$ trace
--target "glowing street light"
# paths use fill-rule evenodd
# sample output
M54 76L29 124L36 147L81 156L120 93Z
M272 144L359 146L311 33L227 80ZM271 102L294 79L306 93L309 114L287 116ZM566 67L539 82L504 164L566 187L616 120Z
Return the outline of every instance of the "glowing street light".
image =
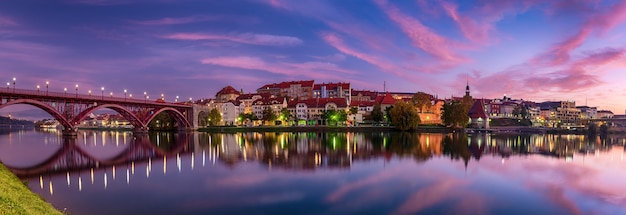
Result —
M106 88L102 87L101 88L101 94L102 100L104 96L103 97L104 93L104 89Z
M7 82L7 90L9 90L10 84L10 82Z
M64 88L64 94L67 95L67 88Z
M46 97L48 95L49 81L46 81Z
M165 94L161 93L161 97L162 101L166 101L164 99L164 95Z
M37 92L41 91L40 90L40 85L37 85L36 88L37 88Z
M124 89L124 96L126 102L126 97L127 91L128 90Z
M77 83L75 86L75 92L76 92L75 96L77 97L78 89L79 85Z
M90 90L88 90L88 93L91 98L92 91Z
M17 78L13 77L13 92L15 92L16 79Z
M175 102L178 102L179 96L176 96Z
M112 99L113 95L113 92L110 92L110 96Z

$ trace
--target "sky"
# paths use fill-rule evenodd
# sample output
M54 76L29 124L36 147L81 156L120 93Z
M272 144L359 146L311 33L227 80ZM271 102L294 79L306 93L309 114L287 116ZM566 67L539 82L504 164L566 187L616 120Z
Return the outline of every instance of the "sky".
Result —
M177 96L187 99L213 98L216 92L228 85L251 93L264 84L301 80L314 80L318 83L329 82L350 82L353 89L401 92L426 92L442 98L463 95L467 82L474 98L499 98L503 96L539 102L544 101L573 100L579 105L595 106L623 115L626 108L626 75L623 71L626 67L626 1L606 0L529 0L515 1L487 0L465 1L431 0L409 0L405 1L369 0L240 0L218 1L183 0L23 0L0 2L0 83L9 82L16 76L16 88L33 89L50 81L50 91L59 91L79 85L79 92L86 94L88 89L101 94L100 88L121 96L125 88L130 94L141 95L145 91L154 98L163 93L168 101Z

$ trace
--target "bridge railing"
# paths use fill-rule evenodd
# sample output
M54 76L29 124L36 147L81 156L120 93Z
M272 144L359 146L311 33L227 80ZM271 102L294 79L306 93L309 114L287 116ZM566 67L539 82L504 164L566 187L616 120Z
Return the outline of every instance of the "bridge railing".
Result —
M4 88L0 88L0 95L5 95L11 97L27 97L46 100L47 99L51 100L55 99L79 101L84 102L98 102L113 103L136 104L159 106L178 107L189 107L192 105L181 103L163 102L159 102L142 98L134 98L129 96L123 97L114 96L100 93L100 94L95 93L89 94L81 94L74 91L66 92L59 92L43 90L36 90L20 89L8 87Z

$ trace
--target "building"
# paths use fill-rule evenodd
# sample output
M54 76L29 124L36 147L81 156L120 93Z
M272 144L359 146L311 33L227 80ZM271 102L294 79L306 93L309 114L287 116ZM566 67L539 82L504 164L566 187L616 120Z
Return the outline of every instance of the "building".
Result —
M575 107L580 110L580 118L583 119L596 119L599 117L597 116L598 112L597 107L581 106L579 106Z
M229 85L223 88L219 91L216 93L215 98L216 102L225 102L233 100L235 100L239 97L241 93Z
M603 119L604 118L612 118L614 117L614 113L612 111L608 110L598 110L597 113L597 118Z
M218 124L222 125L231 126L239 124L238 119L239 115L244 112L245 108L245 105L241 102L234 100L232 100L227 102L219 103L221 106L219 110L222 117L222 122Z
M313 98L313 93L312 95L314 84L314 80L308 80L306 81L296 81L267 84L257 89L257 93L262 94L269 94L278 97L285 97L289 100L304 100L308 99Z
M538 104L541 112L540 115L544 121L544 125L550 127L563 127L567 128L576 127L580 126L580 110L575 107L575 101L550 101L548 102L543 102Z
M485 109L485 105L482 100L476 100L468 112L469 118L470 120L469 127L473 128L482 129L489 129L489 116L486 114Z
M313 98L315 99L302 100L298 100L290 101L287 107L293 117L294 115L298 121L298 125L314 125L325 124L322 120L321 116L325 111L329 110L344 111L348 111L348 104L344 98Z
M269 109L273 111L276 116L280 116L280 114L283 108L287 108L287 99L286 97L282 97L270 96L272 97L263 98L255 100L252 104L252 112L257 118L258 119L263 119L263 111L267 109ZM275 122L264 122L267 123L272 124Z
M345 98L348 102L349 103L351 99L351 92L350 83L342 82L338 82L340 83L329 83L315 84L313 88L313 98Z

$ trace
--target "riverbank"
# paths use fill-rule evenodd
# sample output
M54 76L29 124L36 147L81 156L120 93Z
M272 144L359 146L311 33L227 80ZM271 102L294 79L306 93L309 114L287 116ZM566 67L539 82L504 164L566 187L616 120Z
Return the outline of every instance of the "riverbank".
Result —
M1 163L0 164L0 215L27 214L57 214L61 215L62 213L54 208L53 206L46 202L37 195L30 191L26 185Z
M394 127L384 126L357 126L353 127L349 126L267 126L245 127L224 127L218 126L216 127L206 127L197 129L198 131L203 132L235 133L236 132L394 132L398 131ZM438 126L419 126L416 132L433 133L444 133L453 132L454 130L450 128Z

